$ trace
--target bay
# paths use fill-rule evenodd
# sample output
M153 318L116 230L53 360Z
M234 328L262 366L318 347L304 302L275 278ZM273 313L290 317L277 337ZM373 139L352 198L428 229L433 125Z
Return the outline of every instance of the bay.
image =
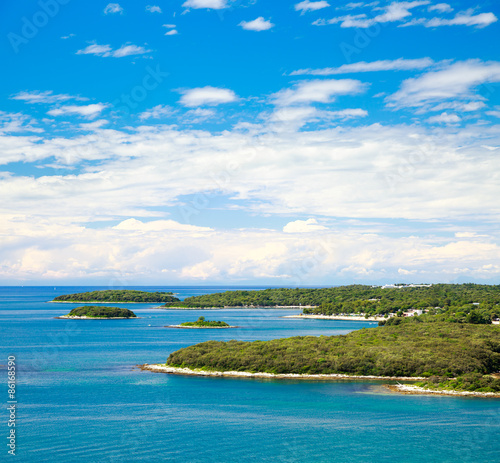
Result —
M140 371L136 364L165 362L170 353L182 347L208 340L262 340L301 335L315 336L345 334L355 329L377 326L372 322L286 319L282 316L301 312L294 309L237 309L180 311L154 309L158 304L127 304L140 318L136 320L98 320L85 321L53 319L82 304L59 304L47 302L57 295L105 288L87 287L0 287L0 360L2 380L0 390L3 403L7 403L7 357L14 354L17 365L17 438L16 460L22 462L377 462L499 462L500 400L457 397L406 396L387 392L379 382L354 381L322 382L176 376ZM175 330L164 326L194 320L202 315L211 320L223 320L240 328L224 330ZM153 291L174 291L180 298L232 289L262 289L225 287L128 287ZM8 433L6 410L2 428L4 443ZM0 458L9 457L5 443Z

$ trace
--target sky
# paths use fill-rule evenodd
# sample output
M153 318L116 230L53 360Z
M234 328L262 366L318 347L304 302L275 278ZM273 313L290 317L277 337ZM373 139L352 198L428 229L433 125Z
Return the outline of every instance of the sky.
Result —
M500 283L500 5L494 0L441 2L433 0L353 2L342 0L269 1L259 0L175 0L129 1L29 0L22 2L3 2L0 9L4 24L0 50L6 64L0 77L0 285L154 285L209 284L286 286L444 282Z

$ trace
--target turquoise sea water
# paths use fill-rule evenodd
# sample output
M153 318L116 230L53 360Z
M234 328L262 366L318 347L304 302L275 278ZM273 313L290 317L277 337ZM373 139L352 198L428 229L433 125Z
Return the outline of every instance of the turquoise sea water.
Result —
M203 311L154 310L155 304L124 305L142 318L135 320L74 321L53 319L79 305L46 303L56 295L99 288L69 287L2 287L0 291L0 354L1 376L0 398L3 404L1 461L38 462L375 462L500 462L500 400L447 397L405 396L389 393L377 382L312 382L284 380L228 379L177 376L139 371L135 364L165 362L170 352L191 344L211 339L263 340L298 335L326 335L343 334L362 327L374 327L374 323L340 321L284 319L280 317L300 311L272 309ZM7 358L16 355L18 400L16 457L7 454ZM220 319L241 327L233 330L175 330L163 326L197 319L201 314L210 319ZM235 288L169 287L150 287L146 290L171 290L183 297Z

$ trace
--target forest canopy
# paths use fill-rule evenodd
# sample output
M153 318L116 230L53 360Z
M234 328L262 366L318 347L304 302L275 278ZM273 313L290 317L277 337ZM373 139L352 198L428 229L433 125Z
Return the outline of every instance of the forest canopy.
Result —
M179 300L170 292L151 292L132 290L100 290L102 291L97 291L78 293L58 296L52 301L59 302L105 302L122 303L126 302L141 303L171 303Z
M427 323L408 324L356 330L346 335L334 336L304 336L266 341L245 342L232 340L228 342L210 341L184 348L170 354L166 363L171 366L222 371L264 372L278 374L294 373L301 374L329 374L338 373L360 375L426 377L436 376L449 378L470 373L487 374L500 371L500 327L489 325L455 324L449 323Z
M83 306L71 310L67 317L78 317L101 318L136 318L136 314L133 312L127 309L115 307L93 306Z

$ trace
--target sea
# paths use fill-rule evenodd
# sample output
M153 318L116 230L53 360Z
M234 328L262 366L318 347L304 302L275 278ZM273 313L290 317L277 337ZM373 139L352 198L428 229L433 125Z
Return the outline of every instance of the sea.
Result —
M160 310L157 304L123 304L141 318L128 320L68 320L55 318L82 304L60 304L48 302L58 295L100 289L109 287L0 287L0 399L2 403L0 461L65 463L172 462L186 463L325 462L449 462L500 463L500 399L394 394L375 381L319 381L192 377L141 371L136 365L147 363L164 363L172 351L207 340L265 340L295 336L343 335L357 329L376 327L374 322L288 319L282 316L300 313L294 309ZM179 298L234 289L262 289L257 287L126 287L150 291L173 291ZM195 320L202 315L211 320L223 320L239 328L223 330L193 330L170 329L164 326ZM9 398L7 371L8 358L15 359L15 395ZM15 428L15 457L9 453L10 433ZM15 427L8 427L13 409Z

